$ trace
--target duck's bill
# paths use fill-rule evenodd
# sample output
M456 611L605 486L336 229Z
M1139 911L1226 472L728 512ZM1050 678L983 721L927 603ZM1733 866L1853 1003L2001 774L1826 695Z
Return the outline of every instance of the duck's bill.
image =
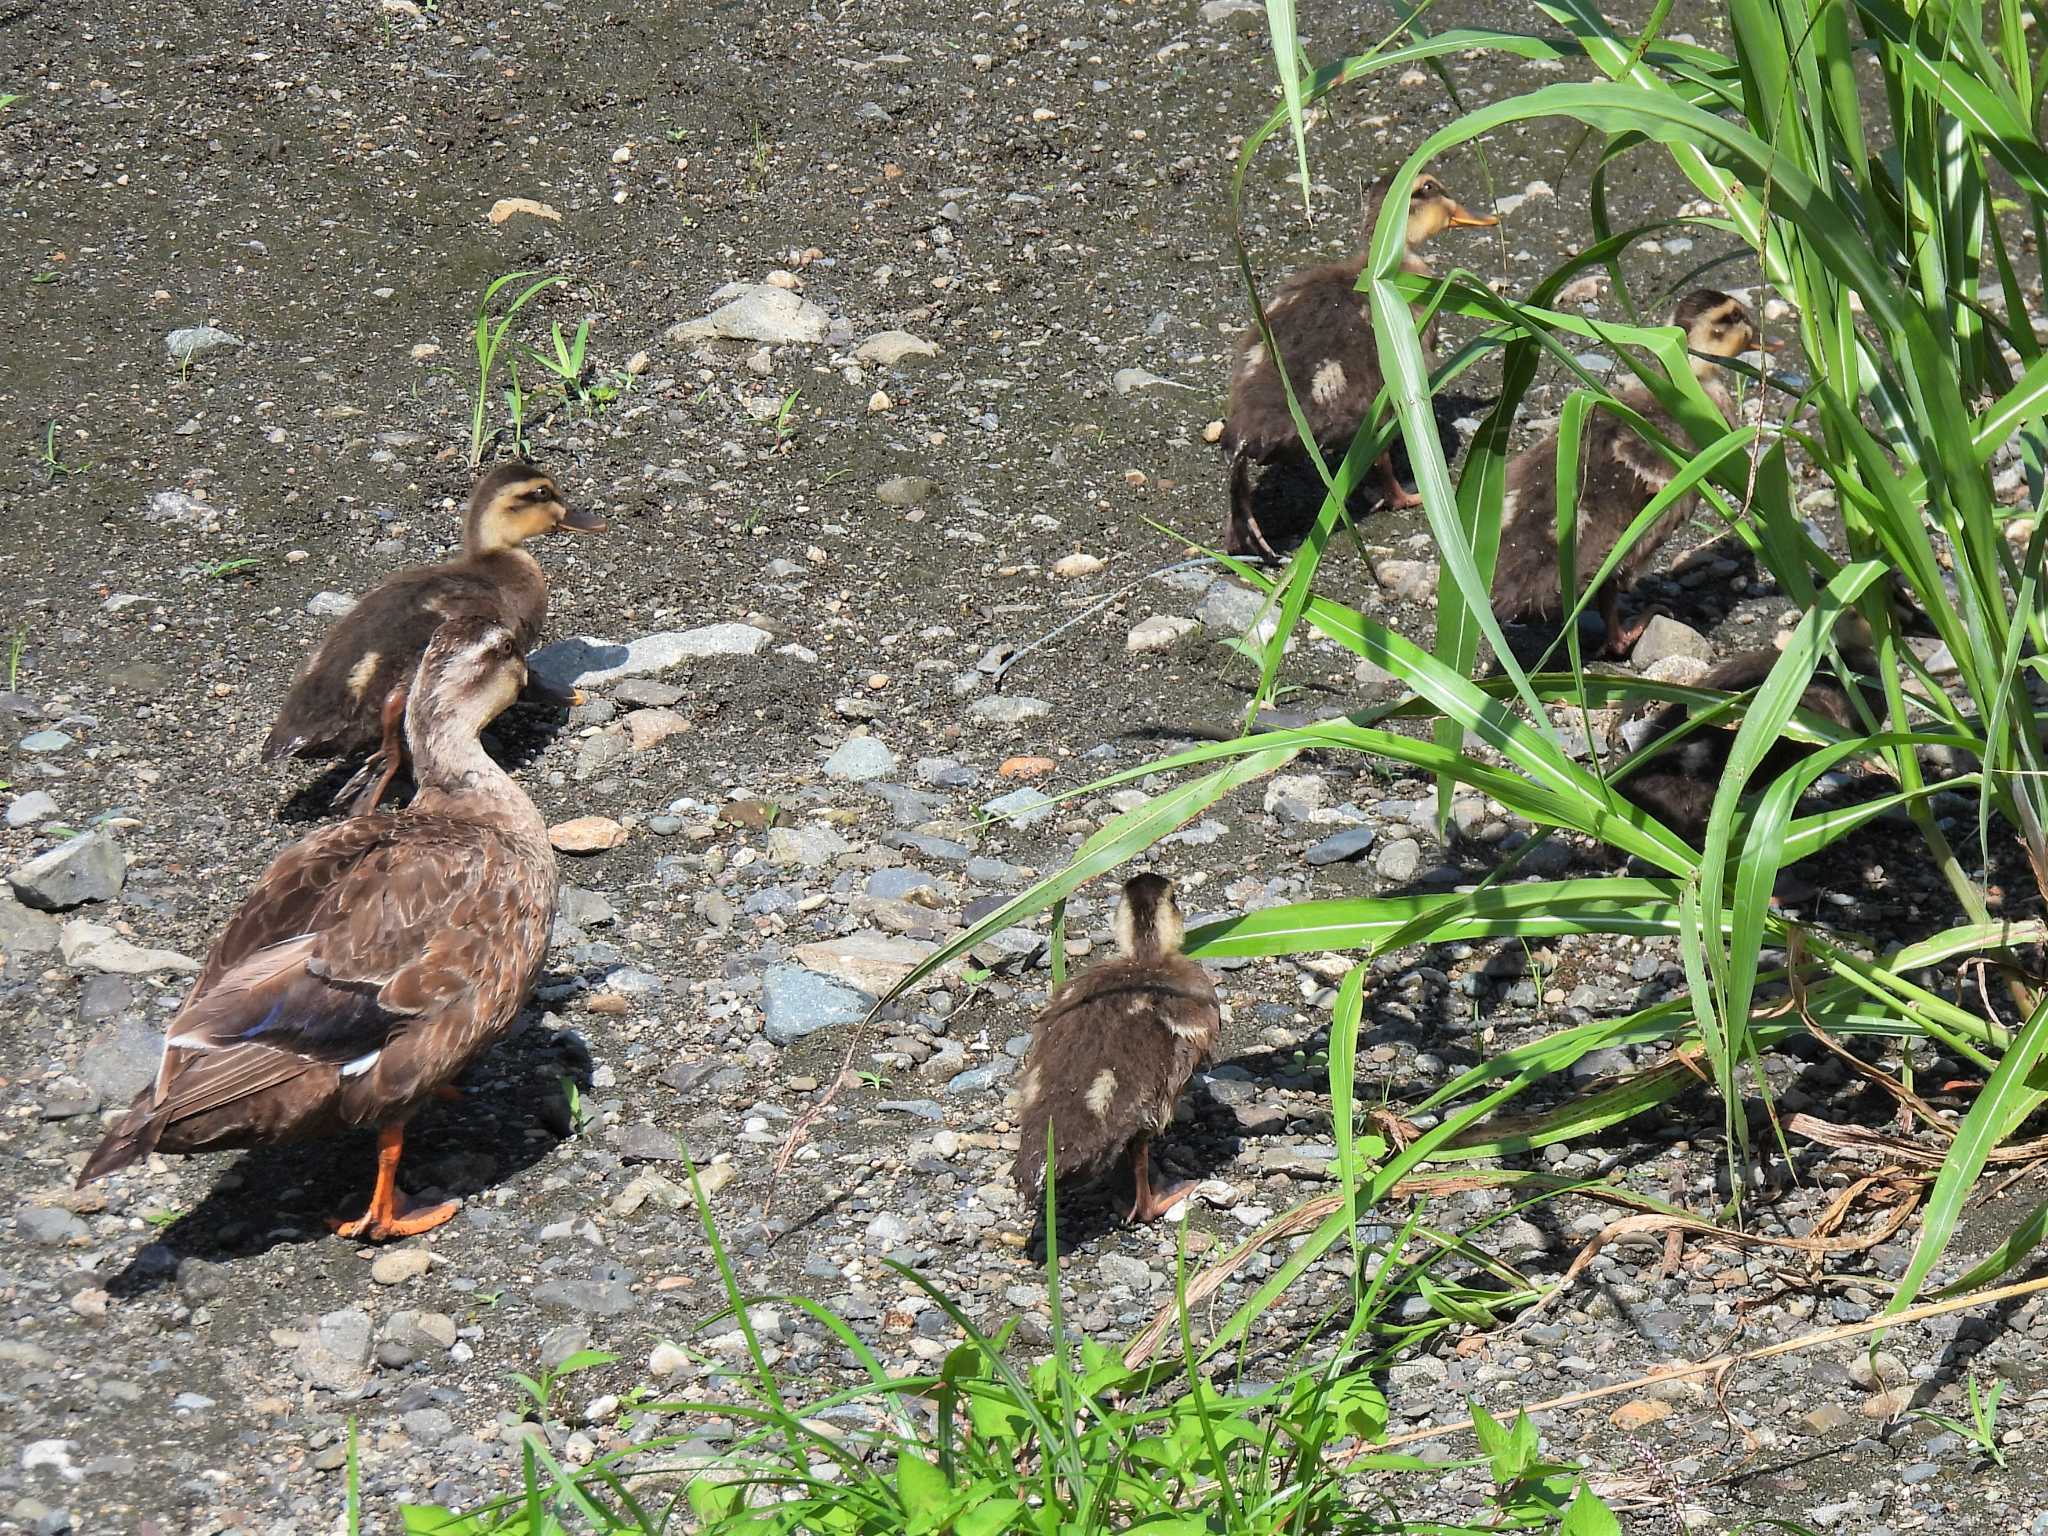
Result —
M585 509L578 508L567 511L560 525L563 529L577 532L596 533L606 531L608 524L600 517Z
M1498 225L1501 219L1496 215L1478 215L1460 205L1452 212L1449 219L1450 228L1486 228Z

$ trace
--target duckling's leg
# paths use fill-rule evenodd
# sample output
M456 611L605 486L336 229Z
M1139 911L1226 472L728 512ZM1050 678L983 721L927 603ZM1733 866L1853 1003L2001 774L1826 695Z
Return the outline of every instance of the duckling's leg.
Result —
M397 1188L396 1174L404 1142L405 1125L401 1123L379 1129L377 1178L370 1203L364 1215L355 1221L330 1221L331 1228L343 1238L381 1241L423 1233L450 1220L459 1207L459 1201L448 1201L430 1206L417 1206Z
M1252 507L1253 488L1250 456L1241 453L1233 456L1230 468L1230 511L1225 532L1224 549L1227 554L1280 563L1280 557L1265 537Z
M408 693L404 688L397 688L387 694L380 712L381 745L372 762L381 762L381 770L372 784L355 802L351 813L358 815L371 815L395 778L404 757L403 727Z
M1127 1219L1134 1223L1148 1223L1158 1220L1194 1191L1193 1182L1184 1182L1163 1191L1154 1191L1151 1186L1149 1160L1150 1136L1139 1136L1130 1143L1129 1156L1134 1184L1134 1200Z
M1654 605L1644 610L1632 624L1625 626L1620 619L1619 608L1620 596L1618 583L1611 582L1602 588L1597 602L1605 631L1604 651L1609 658L1625 657L1641 637L1651 620L1666 611Z
M1378 461L1378 470L1383 482L1385 502L1390 508L1398 510L1415 508L1423 505L1423 500L1419 494L1409 492L1403 485L1394 469L1390 447Z

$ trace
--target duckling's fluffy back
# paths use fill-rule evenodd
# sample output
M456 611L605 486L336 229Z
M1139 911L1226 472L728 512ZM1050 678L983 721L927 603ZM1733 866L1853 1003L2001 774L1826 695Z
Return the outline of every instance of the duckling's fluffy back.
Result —
M1221 1018L1213 984L1199 965L1179 954L1146 960L1115 958L1063 985L1040 1016L1020 1084L1020 1143L1014 1167L1015 1185L1028 1196L1043 1187L1047 1125L1052 1126L1057 1176L1061 1179L1094 1177L1107 1169L1136 1137L1153 1135L1171 1121L1176 1100L1196 1069L1215 1047Z
M1368 299L1355 290L1362 263L1357 260L1320 267L1287 281L1266 311L1268 325L1315 441L1327 452L1343 452L1382 386ZM1228 455L1263 463L1299 442L1279 372L1257 328L1250 328L1240 337L1233 369L1230 401L1222 443Z

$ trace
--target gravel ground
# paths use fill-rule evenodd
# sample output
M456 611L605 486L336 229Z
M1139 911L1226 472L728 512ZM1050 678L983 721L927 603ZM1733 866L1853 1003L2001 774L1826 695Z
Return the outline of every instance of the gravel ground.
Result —
M1028 1343L1048 1314L1008 1165L1007 1087L1047 980L1044 928L1014 929L886 1020L763 1212L775 1151L836 1072L867 994L1066 855L1123 802L1116 793L988 824L1008 758L1048 759L1038 790L1078 785L1240 717L1252 677L1224 641L1257 605L1200 569L1139 583L1220 525L1223 485L1204 435L1244 308L1222 222L1236 133L1271 109L1259 16L1239 1L855 8L277 6L29 3L0 16L15 104L0 113L14 263L0 281L12 365L0 378L6 629L22 638L0 705L0 870L70 843L58 917L0 898L0 1147L4 1147L0 1530L284 1533L335 1528L346 1422L360 1423L371 1530L403 1499L466 1503L506 1490L530 1433L574 1460L702 1420L618 1417L627 1392L716 1402L722 1374L677 1352L718 1303L675 1142L701 1163L747 1284L828 1302L900 1367L942 1356L951 1326L881 1262L914 1261L987 1326L1020 1312ZM381 1253L329 1237L323 1217L362 1199L366 1144L157 1162L73 1193L102 1118L146 1080L187 971L268 859L317 816L336 779L260 766L254 752L297 663L353 592L450 547L465 480L475 298L494 275L532 268L568 275L530 311L526 334L591 318L590 355L616 400L533 423L532 448L612 531L547 547L558 672L625 664L569 717L519 712L493 734L551 821L603 816L606 851L566 858L558 943L527 1026L414 1129L409 1181L466 1199L450 1227ZM2041 1306L1899 1330L1874 1364L1851 1344L1545 1418L1550 1443L1639 1506L1631 1529L1722 1528L1768 1513L1839 1531L2048 1531ZM1905 1238L1810 1274L1766 1252L1619 1246L1540 1322L1415 1354L1388 1381L1401 1428L1456 1421L1469 1397L1496 1410L1869 1314ZM1439 846L1419 781L1312 759L1214 809L1156 854L1199 914L1466 880L1524 833L1475 800ZM1326 1187L1333 1152L1320 1055L1338 963L1227 967L1225 1049L1163 1154L1208 1184L1186 1219L1198 1255ZM1570 942L1530 954L1459 945L1380 964L1361 1050L1374 1087L1408 1104L1488 1050L1677 991L1672 946ZM1359 186L1453 109L1415 76L1348 95L1318 123L1315 224L1271 155L1253 181L1250 232L1265 278L1344 248ZM1516 289L1583 238L1584 170L1548 125L1437 169L1457 193L1509 216L1447 257ZM1110 1342L1148 1321L1170 1283L1173 1231L1121 1231L1095 1211L1065 1235L1072 1314ZM1657 594L1680 614L1652 651L1701 658L1757 644L1787 605L1743 565L1708 549ZM1640 1188L1711 1205L1715 1108L1694 1095L1654 1126L1536 1159L1568 1174L1634 1167ZM1426 634L1429 548L1413 520L1377 519L1326 568L1331 591ZM1803 874L1795 902L1912 922L1926 890L1868 848ZM2009 1471L1898 1410L1956 1396L1972 1361L2008 1376ZM1565 1201L1496 1225L1489 1241L1533 1276L1555 1276L1608 1213ZM1304 636L1290 664L1291 711L1349 706L1371 689L1343 654ZM1781 1096L1841 1119L1883 1118L1816 1052L1773 1064ZM1802 1233L1861 1165L1821 1156L1756 1219L1762 1231ZM615 1353L532 1424L509 1377L588 1346ZM786 1306L764 1321L781 1362L815 1380L847 1368L826 1334ZM1267 1315L1259 1344L1284 1352L1343 1282L1331 1269ZM1409 1513L1477 1516L1483 1487L1464 1472L1402 1485ZM1974 1258L2033 1201L2021 1185L1974 1216L1956 1251ZM1679 237L1643 256L1646 288L1678 285L1710 253ZM1343 7L1312 6L1303 28L1316 57L1360 42ZM1074 960L1106 945L1108 890L1072 903ZM1121 597L991 683L993 659L1122 590ZM707 339L731 282L762 337ZM1669 186L1623 185L1618 218L1670 212ZM1530 83L1455 64L1468 105ZM1499 1194L1443 1200L1444 1225L1502 1213ZM1226 1309L1268 1271L1258 1258L1221 1293Z

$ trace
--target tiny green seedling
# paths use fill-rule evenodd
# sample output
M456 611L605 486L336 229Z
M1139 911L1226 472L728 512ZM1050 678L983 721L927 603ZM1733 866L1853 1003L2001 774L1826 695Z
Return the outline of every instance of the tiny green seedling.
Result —
M587 368L586 353L591 321L587 316L579 325L572 338L566 338L559 321L551 325L552 354L532 348L527 349L531 360L552 375L565 400L580 399L584 396L583 381Z
M550 1369L543 1369L537 1378L514 1372L513 1379L533 1403L533 1415L536 1419L546 1420L554 1388L569 1376L616 1362L617 1355L593 1350L582 1350L571 1354L558 1365Z
M85 473L90 465L65 463L57 445L55 423L52 421L46 424L45 444L39 463L46 477L53 482L68 477Z
M790 392L782 401L774 422L775 442L776 451L787 451L793 436L793 414L802 394L801 388Z
M520 271L502 275L488 284L478 304L472 327L478 366L472 421L471 469L482 463L486 435L485 426L492 379L501 361L511 364L511 358L503 356L507 338L521 310L545 290L568 281L559 274L544 275L522 289L499 312L492 309L500 293L515 283L538 275L532 271ZM515 440L522 424L514 421Z
M1912 1410L1905 1416L1935 1424L1974 1444L1981 1453L2002 1470L2008 1460L1998 1438L1997 1415L1999 1401L2008 1383L2002 1378L1996 1379L1987 1390L1980 1391L1979 1378L1972 1374L1966 1381L1970 1421L1966 1423L1956 1418L1925 1409Z
M26 627L16 630L9 644L8 665L8 692L17 691L26 645Z
M207 578L224 580L234 576L244 574L260 567L262 563L260 557L241 557L220 562L212 566L202 567L201 574Z
M60 273L53 269L46 269L35 274L30 280L32 284L38 286L52 284L58 281Z

